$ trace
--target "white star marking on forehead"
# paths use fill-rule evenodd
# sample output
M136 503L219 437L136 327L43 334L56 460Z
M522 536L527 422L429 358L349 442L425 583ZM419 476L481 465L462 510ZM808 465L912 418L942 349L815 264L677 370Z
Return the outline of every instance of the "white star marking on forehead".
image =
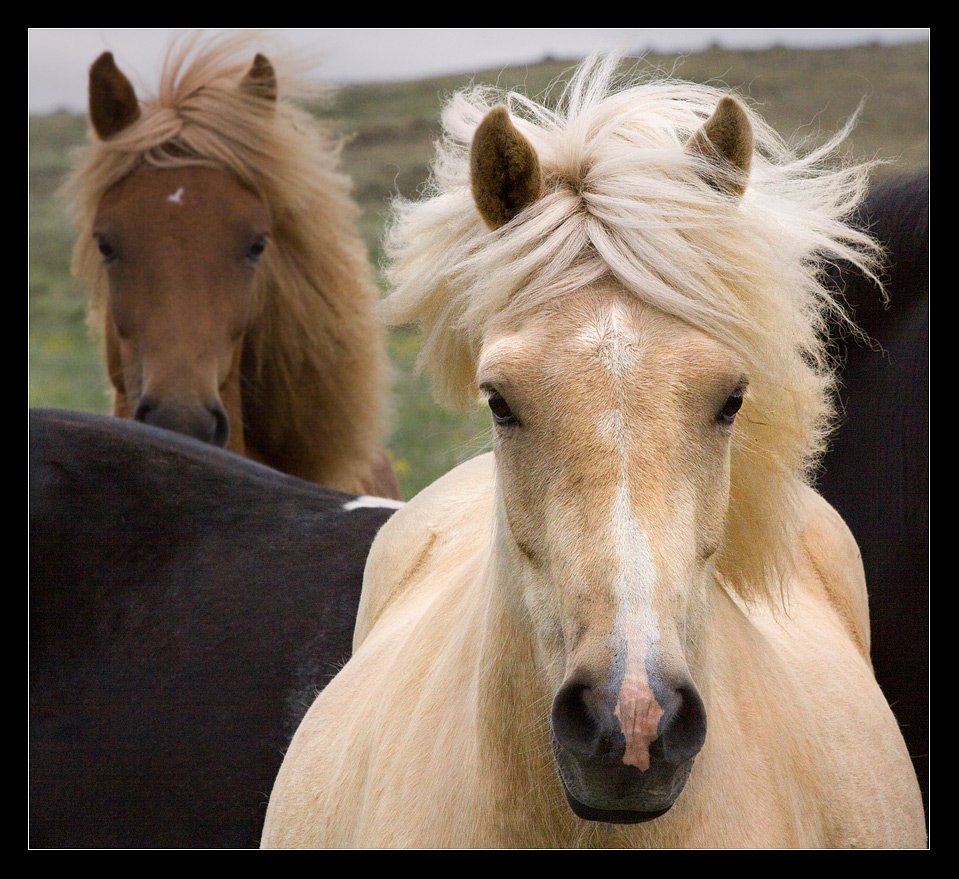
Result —
M167 196L166 201L179 205L183 204L182 200L184 192L184 188L181 186L173 193Z
M628 309L621 302L615 302L600 312L595 322L588 326L575 337L576 344L593 352L598 356L604 368L618 378L626 376L630 369L637 361L640 354L641 344L630 322Z

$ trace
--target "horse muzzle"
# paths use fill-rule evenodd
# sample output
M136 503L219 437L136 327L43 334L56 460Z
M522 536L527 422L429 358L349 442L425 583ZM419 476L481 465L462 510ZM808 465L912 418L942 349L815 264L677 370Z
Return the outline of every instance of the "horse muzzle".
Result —
M206 405L194 402L168 401L146 396L140 400L133 417L142 423L176 432L222 448L226 446L229 438L229 420L223 407L218 401Z
M640 823L662 816L676 801L685 784L705 740L706 724L705 708L695 686L688 679L673 687L656 681L646 688L632 687L626 700L624 686L611 694L606 686L591 684L587 675L574 673L555 695L552 711L552 747L568 804L577 816L586 820L614 823Z

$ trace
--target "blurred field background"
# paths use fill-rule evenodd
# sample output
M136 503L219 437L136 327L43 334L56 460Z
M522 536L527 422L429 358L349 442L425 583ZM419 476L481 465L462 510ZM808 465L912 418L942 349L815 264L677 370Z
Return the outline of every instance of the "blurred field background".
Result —
M929 43L922 42L895 46L874 45L847 49L735 51L718 48L684 56L650 54L631 62L640 73L669 73L684 79L726 86L747 98L790 143L816 145L840 128L865 97L864 110L847 146L853 157L888 161L876 171L877 177L928 165L929 96ZM29 119L29 404L109 413L111 400L97 341L85 324L86 295L73 285L68 268L74 233L55 194L70 166L72 148L84 142L87 127L84 116L60 112ZM322 111L347 139L343 155L344 166L355 182L355 195L362 209L361 229L375 266L381 261L380 238L392 196L415 197L426 179L443 98L471 82L493 84L541 97L550 82L572 70L575 60L547 60L535 65L399 83L343 87L333 108ZM419 341L414 329L401 328L390 333L390 351L395 367L395 427L390 449L406 499L455 465L487 447L489 415L479 407L465 416L440 409L433 401L426 381L414 373Z

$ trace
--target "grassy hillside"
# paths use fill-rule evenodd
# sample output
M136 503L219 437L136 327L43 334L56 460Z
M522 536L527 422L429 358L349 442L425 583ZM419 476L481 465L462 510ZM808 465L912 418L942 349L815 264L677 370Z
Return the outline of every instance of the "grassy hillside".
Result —
M631 63L641 72L667 72L688 80L724 85L749 98L775 128L791 142L820 142L842 125L865 97L863 112L847 147L855 156L890 160L879 175L927 165L929 83L927 42L907 45L817 51L776 48L756 53L715 49L683 57L652 55ZM30 215L29 220L29 404L107 412L110 405L97 345L85 327L83 293L74 289L69 276L69 252L74 234L54 193L68 168L71 148L84 141L86 124L81 116L59 113L30 119L29 154ZM575 62L549 60L530 66L403 83L355 86L342 89L333 108L322 111L348 139L342 161L355 182L355 193L363 210L362 231L373 260L379 264L381 234L391 196L414 197L425 180L443 98L472 81L522 88L530 95L541 96L549 83L570 70ZM396 429L390 446L406 497L484 446L489 416L481 410L464 417L440 410L432 401L428 387L412 370L419 344L414 331L402 329L391 333L390 346L396 369Z

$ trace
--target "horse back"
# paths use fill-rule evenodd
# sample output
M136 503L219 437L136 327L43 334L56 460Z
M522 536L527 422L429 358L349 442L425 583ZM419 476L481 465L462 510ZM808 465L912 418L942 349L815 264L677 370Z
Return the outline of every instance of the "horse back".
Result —
M257 845L271 784L294 729L312 700L348 657L362 570L369 544L391 509L342 509L349 496L309 484L184 437L113 418L40 410L30 415L30 844L34 847L240 847Z

